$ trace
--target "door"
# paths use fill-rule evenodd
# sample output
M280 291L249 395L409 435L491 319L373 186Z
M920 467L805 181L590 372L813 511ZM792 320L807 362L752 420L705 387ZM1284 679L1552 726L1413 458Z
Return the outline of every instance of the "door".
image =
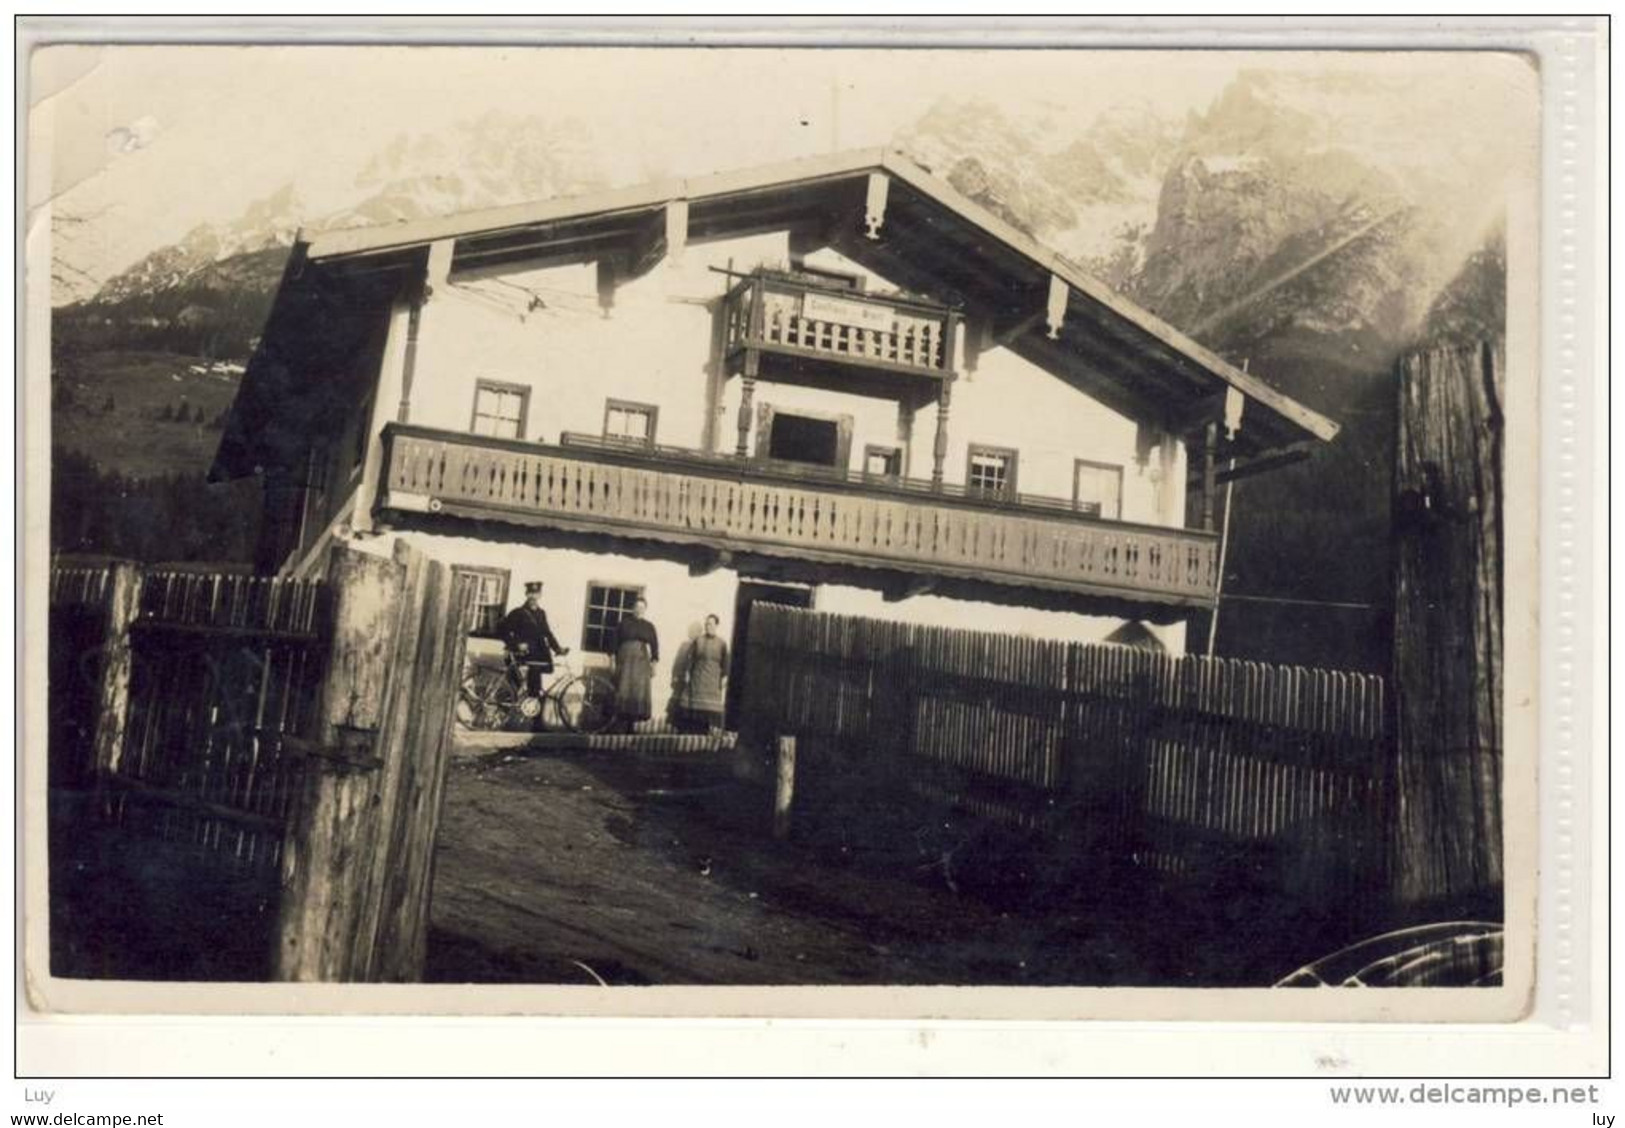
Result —
M743 685L750 613L757 603L770 603L805 608L813 606L813 589L805 586L749 581L740 581L734 611L729 676L725 705L725 727L736 732Z

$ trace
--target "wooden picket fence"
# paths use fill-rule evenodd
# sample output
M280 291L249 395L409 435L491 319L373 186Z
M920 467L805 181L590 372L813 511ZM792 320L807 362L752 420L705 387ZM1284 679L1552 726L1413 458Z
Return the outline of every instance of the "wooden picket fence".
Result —
M51 581L52 644L54 669L64 674L49 687L53 702L69 703L61 747L53 743L53 785L95 779L99 789L97 810L105 821L166 842L188 844L226 864L274 869L279 861L284 824L299 783L301 757L288 745L307 729L325 661L327 597L321 581L178 571L129 569L123 582L110 567L53 569ZM93 687L107 656L99 654L122 585L134 583L128 598L126 692L119 717L103 718ZM98 753L92 738L97 724L119 729Z
M1386 887L1393 792L1384 681L1372 675L1217 658L1176 657L1137 648L1084 645L842 616L764 605L751 616L743 729L798 736L797 787L819 785L818 773L857 772L977 818L1061 836L1158 874L1212 877L1216 865L1267 866L1309 889L1363 890L1378 898Z
M50 571L49 600L50 641L48 648L48 779L53 788L79 788L86 785L94 770L94 743L102 665L102 645L108 616L112 570L106 567L55 567Z
M322 581L112 564L102 567L59 565L51 576L51 743L49 769L52 967L60 974L87 977L403 981L421 977L425 955L433 850L451 744L452 710L476 593L471 580L399 542L389 556L337 547Z

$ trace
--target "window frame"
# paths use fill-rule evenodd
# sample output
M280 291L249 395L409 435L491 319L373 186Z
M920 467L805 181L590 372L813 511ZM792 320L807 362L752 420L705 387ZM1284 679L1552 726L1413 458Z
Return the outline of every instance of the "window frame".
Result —
M1074 458L1072 498L1073 510L1081 512L1081 503L1079 470L1086 467L1091 469L1109 471L1116 475L1116 494L1114 500L1115 515L1109 516L1103 513L1097 515L1100 520L1122 520L1124 481L1125 477L1124 468L1121 464L1111 463L1082 458Z
M469 432L480 437L509 438L517 440L524 440L528 433L528 411L531 388L527 385L482 378L476 380L470 418ZM520 401L517 433L513 436L483 435L477 430L477 424L481 414L479 410L480 395L481 391L491 391L518 395ZM487 416L491 418L502 418L499 416Z
M1019 449L982 443L969 443L967 450L964 481L967 492L974 496L993 497L1001 499L1016 500L1018 493ZM976 485L973 481L973 470L977 456L1003 457L1006 461L1006 480L998 490Z
M855 419L852 414L827 412L793 407L781 407L769 402L758 402L755 435L755 460L783 468L794 467L817 467L845 472L849 471ZM771 453L773 423L781 415L795 416L823 423L833 423L836 428L836 446L833 463L816 463L773 457Z
M476 622L471 625L468 634L477 638L497 638L496 628L505 615L512 584L512 570L493 566L453 565L454 590L457 577L467 575L483 578L494 578L500 580L500 590L496 604L498 612L495 620L488 629L478 622L478 609L491 605L475 600Z
M590 642L590 633L596 629L601 632L610 629L603 626L595 627L592 620L594 588L609 589L633 593L632 598L624 607L629 607L639 599L646 598L646 587L642 585L592 579L587 582L584 598L584 607L582 621L581 650L586 653L613 655L613 648L599 649ZM623 606L621 614L626 614ZM620 619L614 624L618 626Z
M615 398L606 398L603 422L602 436L606 441L636 446L645 446L652 447L656 445L659 413L659 405ZM647 438L639 439L610 434L609 426L612 413L616 410L646 414L649 421Z
M864 448L862 472L866 478L900 481L904 478L904 447L900 444L867 443ZM896 470L878 473L869 470L869 459L876 454L881 454L895 460Z

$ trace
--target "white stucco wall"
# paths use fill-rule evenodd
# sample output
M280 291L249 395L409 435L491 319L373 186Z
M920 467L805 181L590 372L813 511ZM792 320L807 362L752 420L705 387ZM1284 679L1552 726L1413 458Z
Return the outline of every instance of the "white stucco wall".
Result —
M399 538L434 559L453 566L506 569L510 574L509 608L522 601L524 582L540 579L545 585L542 603L557 639L572 650L571 660L577 670L608 667L608 657L582 650L588 587L594 584L644 588L649 618L659 634L662 660L656 669L653 688L655 716L663 716L670 697L672 662L684 641L700 633L707 613L721 617L721 636L731 641L739 576L727 567L696 577L683 565L614 554L517 545L497 539L454 537L407 530L350 541L355 548L388 555ZM1099 643L1123 621L1111 618L971 602L926 595L889 603L878 592L827 583L813 588L815 610L893 621L985 631L1083 643ZM1183 651L1184 626L1152 628L1173 652ZM500 654L494 643L474 642L471 648Z
M730 281L711 266L747 271L762 263L788 262L788 236L778 233L698 245L617 286L609 310L601 308L595 264L500 273L465 273L439 285L421 313L408 421L459 432L470 428L476 382L488 379L530 388L524 440L556 443L565 430L601 434L606 397L658 405L658 442L702 449L711 419L716 450L733 451L741 380L735 376L716 389L713 308ZM1185 459L1178 445L1149 432L1004 348L981 353L974 371L963 370L954 390L944 477L952 484L965 481L968 443L1017 448L1020 491L1071 500L1075 458L1123 467L1122 520L1178 526L1183 518ZM493 540L442 537L413 532L400 534L449 564L508 568L513 574L512 606L530 576L548 582L548 611L561 640L579 646L587 584L597 581L642 584L649 590L651 618L675 655L676 645L709 610L730 618L738 580L727 570L693 578L683 566L616 556L522 547ZM827 585L818 590L817 607L836 612L1079 641L1099 641L1123 620L921 596L888 604L874 591ZM886 398L820 390L760 379L755 402L853 418L851 465L858 468L868 443L895 445L902 438L898 404ZM372 415L374 432L399 416L408 319L404 304L394 311ZM916 415L906 471L912 478L930 477L936 410L927 404ZM337 536L367 532L380 468L380 443L372 443L355 509ZM866 274L874 291L896 287L829 250L809 257L809 264ZM1184 627L1156 630L1171 650L1183 649ZM370 546L391 540L386 536L364 540Z
M788 262L788 236L772 234L689 246L675 263L668 260L616 287L610 309L601 309L594 263L537 270L453 275L450 285L439 286L423 310L410 401L410 422L456 430L469 429L477 380L488 379L531 388L524 436L529 441L556 442L563 431L602 433L606 399L613 398L658 405L658 440L663 444L702 448L708 415L714 416L716 449L733 451L742 380L733 376L723 385L719 403L710 399L715 324L710 309L729 282L711 266L748 270L761 263ZM944 475L949 483L964 483L970 443L1018 449L1018 485L1026 493L1071 499L1075 459L1084 459L1123 467L1122 520L1178 525L1182 519L1184 466L1179 448L1004 348L981 352L974 370L963 368L951 404ZM755 403L854 418L850 466L857 469L867 444L895 445L902 435L898 403L888 398L814 389L764 378L757 381ZM915 417L907 471L912 477L930 477L937 411L928 404ZM392 340L378 409L394 419L404 348ZM807 258L812 265L864 274L876 291L896 288L887 280L826 249Z

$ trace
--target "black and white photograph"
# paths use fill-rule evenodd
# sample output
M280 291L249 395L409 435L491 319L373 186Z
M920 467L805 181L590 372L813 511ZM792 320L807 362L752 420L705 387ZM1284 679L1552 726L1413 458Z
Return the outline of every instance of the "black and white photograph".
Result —
M48 300L48 413L34 422L50 492L33 601L48 604L48 675L27 762L37 770L36 1006L98 984L412 984L436 989L428 1008L659 1013L663 988L987 988L1073 1018L1096 1013L1067 988L1158 989L1164 1016L1194 1015L1221 988L1269 988L1260 1007L1427 1004L1440 1020L1482 998L1510 1019L1526 1004L1534 962L1531 698L1508 692L1509 667L1531 665L1533 333L1541 79L1531 58L1507 52L626 48L108 43L44 46L30 56L32 175L48 185L31 293Z

